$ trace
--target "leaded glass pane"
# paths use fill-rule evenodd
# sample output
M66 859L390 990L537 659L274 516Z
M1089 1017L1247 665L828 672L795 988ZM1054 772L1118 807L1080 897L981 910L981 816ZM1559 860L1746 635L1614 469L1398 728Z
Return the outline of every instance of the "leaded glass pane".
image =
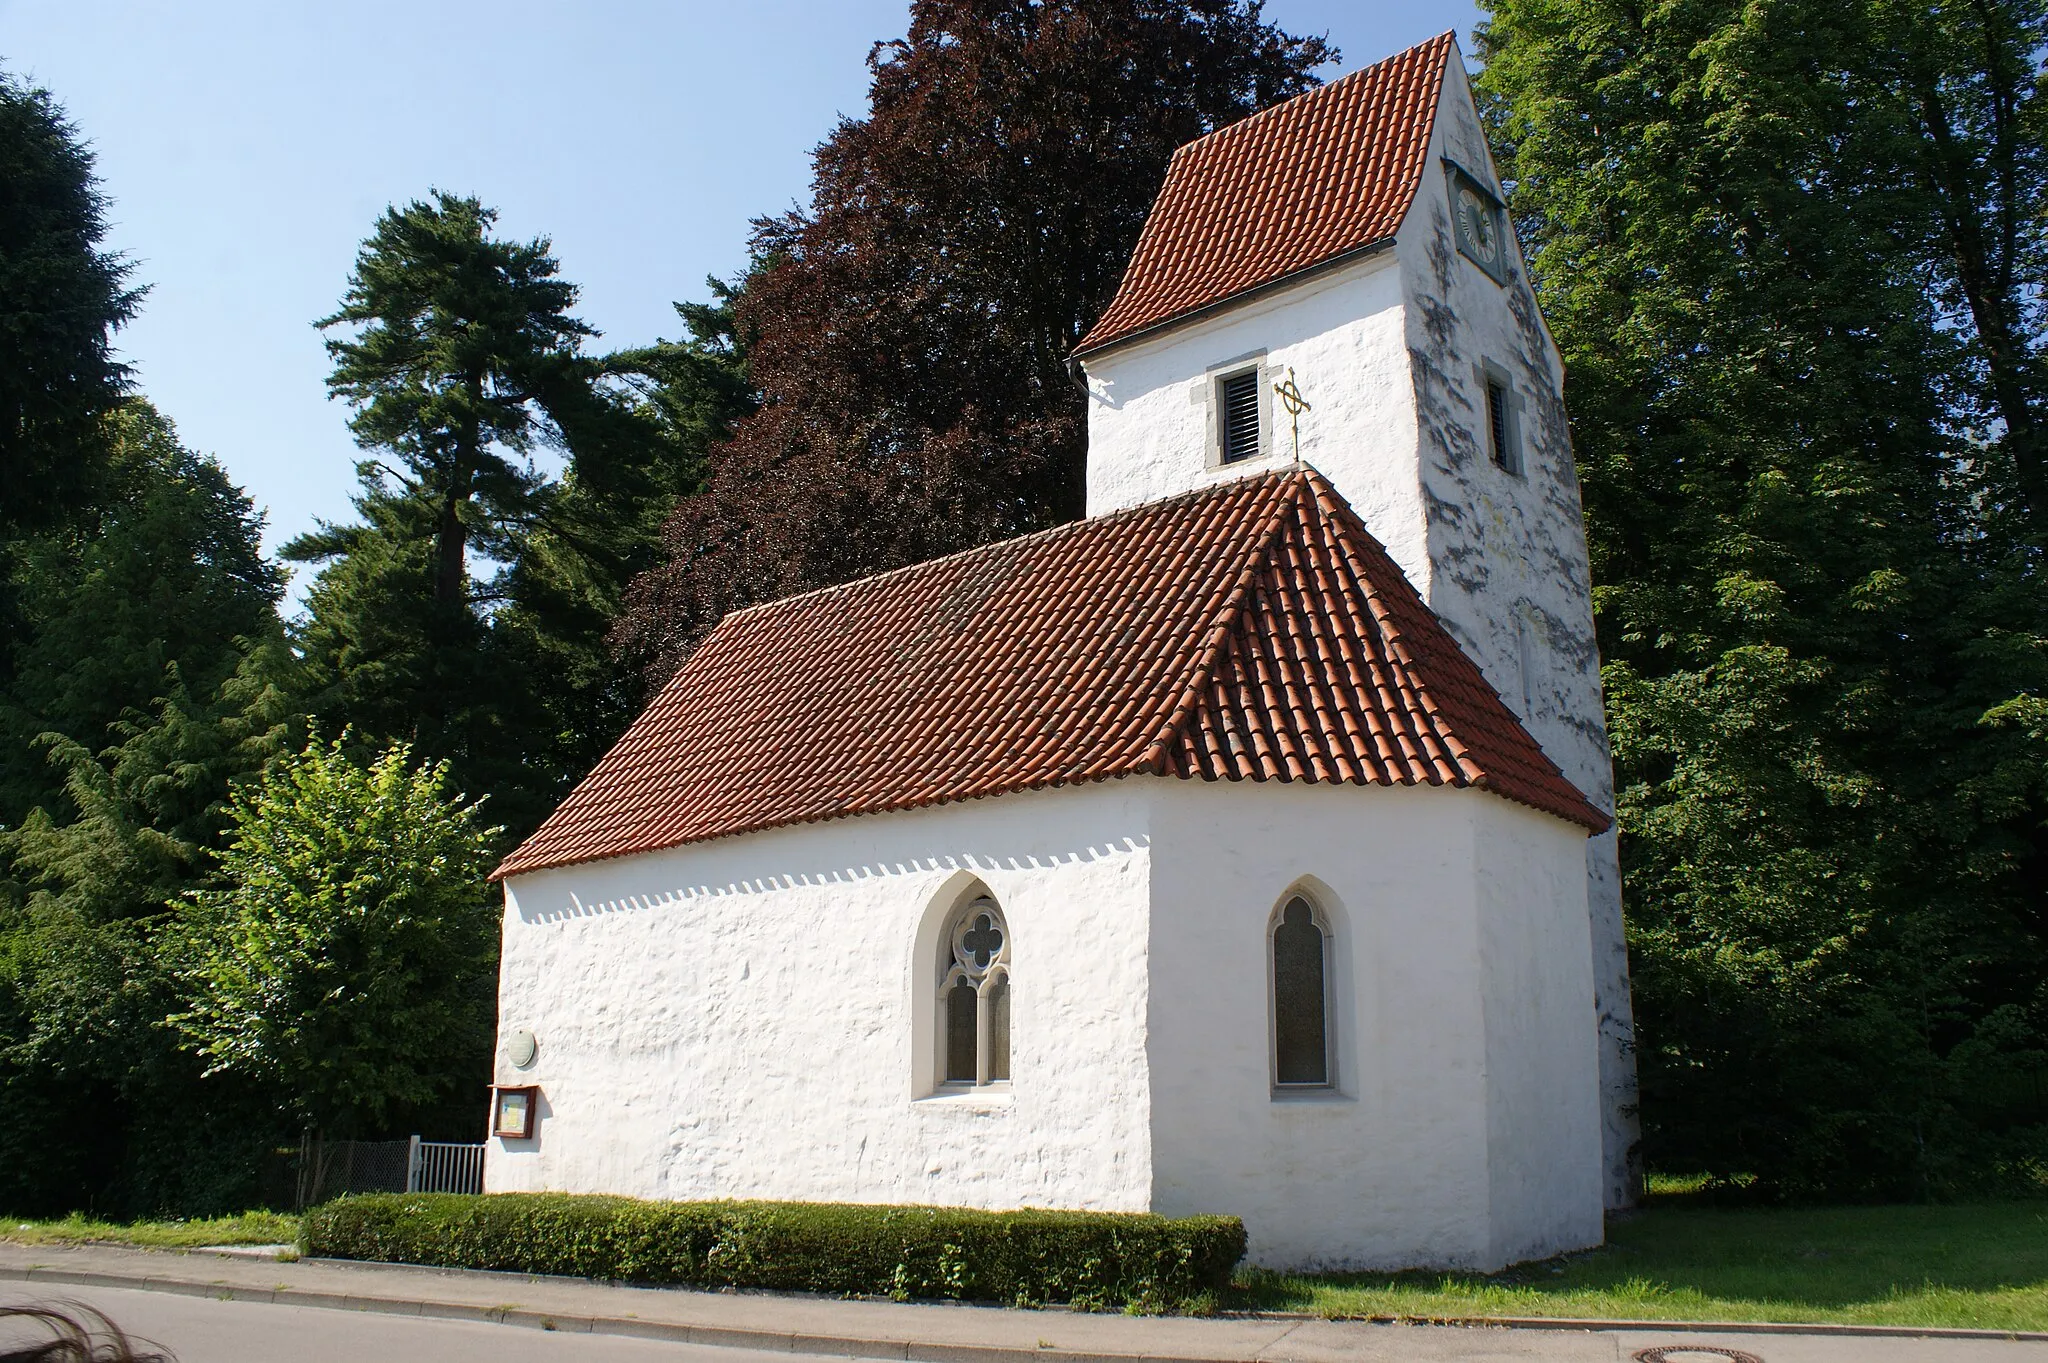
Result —
M1298 897L1288 902L1273 936L1276 1059L1277 1082L1284 1085L1321 1085L1329 1082L1327 1061L1324 938L1306 901Z
M973 985L963 978L946 991L946 1058L945 1077L948 1082L977 1082L977 1027L978 995Z
M981 913L974 915L968 930L962 935L961 944L966 958L962 963L977 971L986 970L1001 948L1003 937L992 915Z
M1008 975L999 975L988 987L990 1030L989 1055L989 1082L1000 1082L1010 1079L1010 995Z

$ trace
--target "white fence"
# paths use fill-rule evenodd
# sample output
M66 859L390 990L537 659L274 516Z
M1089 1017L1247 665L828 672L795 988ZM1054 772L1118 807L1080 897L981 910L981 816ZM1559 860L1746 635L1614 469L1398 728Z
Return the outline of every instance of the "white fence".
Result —
M479 1143L423 1142L415 1135L411 1141L408 1182L405 1191L472 1194L480 1194L483 1189L484 1144Z

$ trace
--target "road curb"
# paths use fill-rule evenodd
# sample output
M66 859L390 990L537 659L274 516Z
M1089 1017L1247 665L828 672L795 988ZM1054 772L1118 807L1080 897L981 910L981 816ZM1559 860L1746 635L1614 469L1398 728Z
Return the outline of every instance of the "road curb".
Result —
M1240 1354L1105 1353L1046 1347L933 1343L904 1338L822 1334L655 1320L642 1317L557 1313L529 1308L291 1287L255 1288L176 1277L113 1273L34 1265L0 1268L0 1280L166 1292L181 1295L498 1324L550 1332L602 1334L774 1352L901 1360L905 1363L1023 1363L1054 1358L1063 1363L1247 1363ZM1904 1338L2048 1343L2048 1332L1852 1324L1527 1317L1483 1317L1371 1315L1336 1317L1274 1312L1233 1316L1237 1319L1309 1322L1331 1320L1381 1325L1554 1331ZM314 1259L318 1262L355 1267L400 1268L479 1276L582 1282L586 1280L441 1267Z
M1891 1326L1825 1322L1792 1323L1784 1322L1694 1321L1583 1318L1517 1317L1439 1317L1368 1315L1340 1317L1306 1317L1310 1319L1348 1320L1379 1324L1428 1325L1453 1327L1596 1332L1734 1333L1828 1337L1912 1338L2018 1342L2048 1342L2048 1332L1948 1327Z
M1245 1363L1235 1355L1162 1355L937 1343L882 1337L824 1335L622 1317L549 1312L535 1309L283 1287L268 1289L145 1275L127 1275L39 1266L0 1268L0 1280L155 1291L225 1300L297 1305L498 1324L572 1334L592 1333L764 1351L902 1360L906 1363L1015 1363L1052 1358L1064 1363Z

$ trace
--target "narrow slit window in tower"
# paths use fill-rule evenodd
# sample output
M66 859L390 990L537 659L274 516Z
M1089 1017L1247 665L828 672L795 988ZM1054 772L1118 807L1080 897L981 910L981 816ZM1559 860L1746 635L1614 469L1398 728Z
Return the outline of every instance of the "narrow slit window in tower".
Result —
M1503 381L1489 376L1486 383L1486 403L1492 462L1510 474L1520 472L1519 453L1514 444L1514 429L1509 392Z

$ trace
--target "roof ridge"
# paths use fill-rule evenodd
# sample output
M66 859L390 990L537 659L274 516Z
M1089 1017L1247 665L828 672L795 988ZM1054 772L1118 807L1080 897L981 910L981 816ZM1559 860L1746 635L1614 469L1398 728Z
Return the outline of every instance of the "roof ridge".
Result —
M1300 490L1307 485L1298 466L1273 475L1281 480L1281 494L1255 538L1253 546L1224 600L1221 615L1211 627L1211 636L1160 733L1147 748L1138 765L1157 774L1167 774L1170 767L1170 744L1196 708L1245 612L1254 579L1268 558L1290 512L1298 511Z
M1369 604L1380 614L1390 652L1398 646L1401 665L1431 721L1431 727L1471 786L1581 824L1597 835L1614 826L1612 816L1598 806L1563 772L1487 678L1478 664L1451 633L1441 617L1416 594L1415 600L1437 624L1436 636L1447 648L1437 647L1435 641L1410 637L1394 607L1359 561L1360 553L1373 552L1399 572L1398 566L1357 514L1318 471L1310 469L1316 500ZM1494 748L1494 756L1506 759L1506 765L1482 760L1473 736L1459 731L1466 721L1483 728L1483 719L1450 694L1467 685L1474 687L1506 716L1529 750L1521 756ZM1531 758L1568 793L1568 799L1537 799L1528 786L1528 775L1512 767ZM1466 675L1460 678L1445 675L1447 669L1462 669Z
M1211 130L1177 147L1171 157L1176 158L1202 144L1253 125L1273 114L1297 103L1361 80L1384 67L1408 58L1424 49L1449 41L1455 45L1457 30L1453 27L1382 58L1368 65L1346 72L1288 98L1262 108L1245 117Z
M1066 535L1079 533L1083 527L1111 524L1168 507L1197 501L1249 482L1285 479L1293 470L1251 470L1233 478L1226 478L1174 495L1091 516L1086 515L1056 525L847 580L738 607L721 616L719 624L778 607L913 574L982 554L1044 542Z
M1355 536L1358 531L1371 535L1360 520L1354 528L1355 512L1348 518L1336 509L1342 498L1318 472L1315 490L1318 503L1369 605L1384 613L1381 622L1391 660L1398 663L1432 721L1430 728L1469 781L1479 785L1487 775L1485 767L1475 758L1469 740L1457 732L1433 686L1402 621L1390 609L1367 566L1359 561L1361 548ZM1381 545L1378 556L1392 560Z
M1086 357L1198 316L1393 240L1414 204L1425 170L1450 63L1458 50L1454 28L1205 134L1177 147L1110 303L1071 350L1074 357Z

